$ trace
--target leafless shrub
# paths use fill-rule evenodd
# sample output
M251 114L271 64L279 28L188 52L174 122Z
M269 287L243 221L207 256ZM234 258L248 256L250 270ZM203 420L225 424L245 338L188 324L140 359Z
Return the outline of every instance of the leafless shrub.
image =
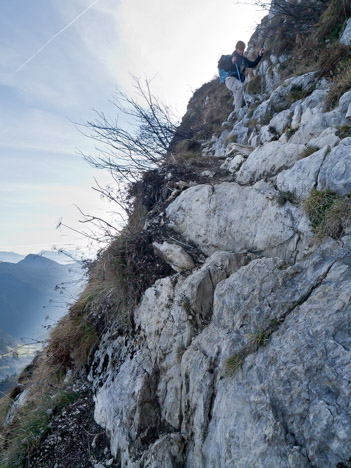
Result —
M270 12L270 21L265 24L265 32L270 36L274 35L278 29L283 29L288 36L296 37L296 34L305 34L310 32L327 6L328 0L252 0L248 2L241 2L237 1L237 3L248 3L262 9Z
M153 95L150 88L150 82L147 78L143 83L139 78L132 76L133 83L138 98L131 97L118 89L113 97L112 102L117 111L117 116L114 120L109 118L102 112L96 111L97 119L78 126L83 129L82 133L102 145L97 148L98 156L83 155L84 159L94 167L110 170L113 174L121 180L132 182L139 178L141 173L161 165L164 160L172 140L179 125L179 120L174 111Z

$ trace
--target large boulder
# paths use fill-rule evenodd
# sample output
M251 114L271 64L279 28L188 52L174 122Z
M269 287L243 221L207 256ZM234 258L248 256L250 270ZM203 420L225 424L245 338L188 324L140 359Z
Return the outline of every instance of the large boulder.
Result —
M270 184L260 181L252 187L243 187L235 183L223 183L215 186L205 185L199 185L191 188L182 193L166 210L168 222L171 227L196 244L207 254L211 254L217 250L225 250L237 252L248 251L258 252L264 255L274 255L289 260L296 254L296 243L310 234L308 223L304 214L299 208L288 203L283 206L278 205L277 200L279 193Z

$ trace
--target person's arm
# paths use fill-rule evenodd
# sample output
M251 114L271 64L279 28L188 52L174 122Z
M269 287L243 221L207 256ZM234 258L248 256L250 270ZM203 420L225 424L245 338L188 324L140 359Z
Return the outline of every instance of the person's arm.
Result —
M245 57L246 59L246 63L248 68L252 68L256 67L258 63L259 63L262 58L264 53L264 49L262 47L257 57L254 61L251 61Z

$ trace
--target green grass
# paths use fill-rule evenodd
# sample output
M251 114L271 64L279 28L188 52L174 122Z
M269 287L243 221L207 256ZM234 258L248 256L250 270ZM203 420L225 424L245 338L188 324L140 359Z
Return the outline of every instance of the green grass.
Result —
M293 204L296 203L296 198L294 193L287 191L283 191L285 192L280 192L277 198L277 203L281 206L282 206L287 202L289 202Z
M331 82L331 87L328 93L325 103L325 111L331 110L337 106L339 101L340 97L351 88L351 59L349 55L345 56L342 56L343 50L339 51L340 57L339 63L335 66L333 70L329 72L329 78Z
M290 125L286 130L286 134L288 139L297 131L297 128L292 128Z
M313 146L309 146L299 155L299 159L303 159L306 158L315 152L319 150L319 148Z
M257 347L264 346L266 345L269 338L269 333L265 330L261 330L258 332L253 336L256 342L257 346Z
M185 297L183 300L182 305L183 308L187 314L188 315L192 313L192 308L191 303L189 299L190 298Z
M238 139L238 135L236 134L232 135L231 136L226 138L226 141L229 143L237 143Z
M351 225L351 200L350 196L342 197L335 193L329 190L321 191L313 190L305 202L304 206L311 223L313 231L317 238L321 239L329 236L335 239L340 238L344 233L346 228Z
M342 139L349 137L351 137L351 125L343 125L345 126L341 126L336 133L337 136ZM351 88L351 85L350 86Z
M294 84L291 88L290 93L288 96L288 100L289 100L291 104L299 100L304 98L306 95L306 94L302 86L300 85L296 85Z
M186 349L184 345L179 345L181 346L178 346L176 354L177 356L177 361L180 362L181 362L183 355L186 350Z
M233 374L243 363L244 361L244 357L242 354L238 353L230 357L226 360L225 367L226 375L229 376Z

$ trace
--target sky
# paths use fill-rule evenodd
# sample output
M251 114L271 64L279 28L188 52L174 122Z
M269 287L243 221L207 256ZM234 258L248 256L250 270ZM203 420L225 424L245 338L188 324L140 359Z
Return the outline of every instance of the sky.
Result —
M152 93L175 110L180 117L185 113L187 104L194 91L216 76L218 57L232 52L238 40L248 41L264 13L252 6L236 4L235 0L110 0L0 0L0 221L0 251L10 251L26 254L57 248L69 249L86 248L89 242L86 236L76 233L85 229L79 209L91 215L107 218L117 225L120 218L114 214L116 207L104 200L93 189L95 178L102 187L112 182L109 173L90 167L83 159L80 153L97 155L93 141L82 134L74 123L83 123L95 118L94 109L115 119L117 113L110 100L117 88L134 98L131 75L150 80ZM55 228L61 223L68 227Z

